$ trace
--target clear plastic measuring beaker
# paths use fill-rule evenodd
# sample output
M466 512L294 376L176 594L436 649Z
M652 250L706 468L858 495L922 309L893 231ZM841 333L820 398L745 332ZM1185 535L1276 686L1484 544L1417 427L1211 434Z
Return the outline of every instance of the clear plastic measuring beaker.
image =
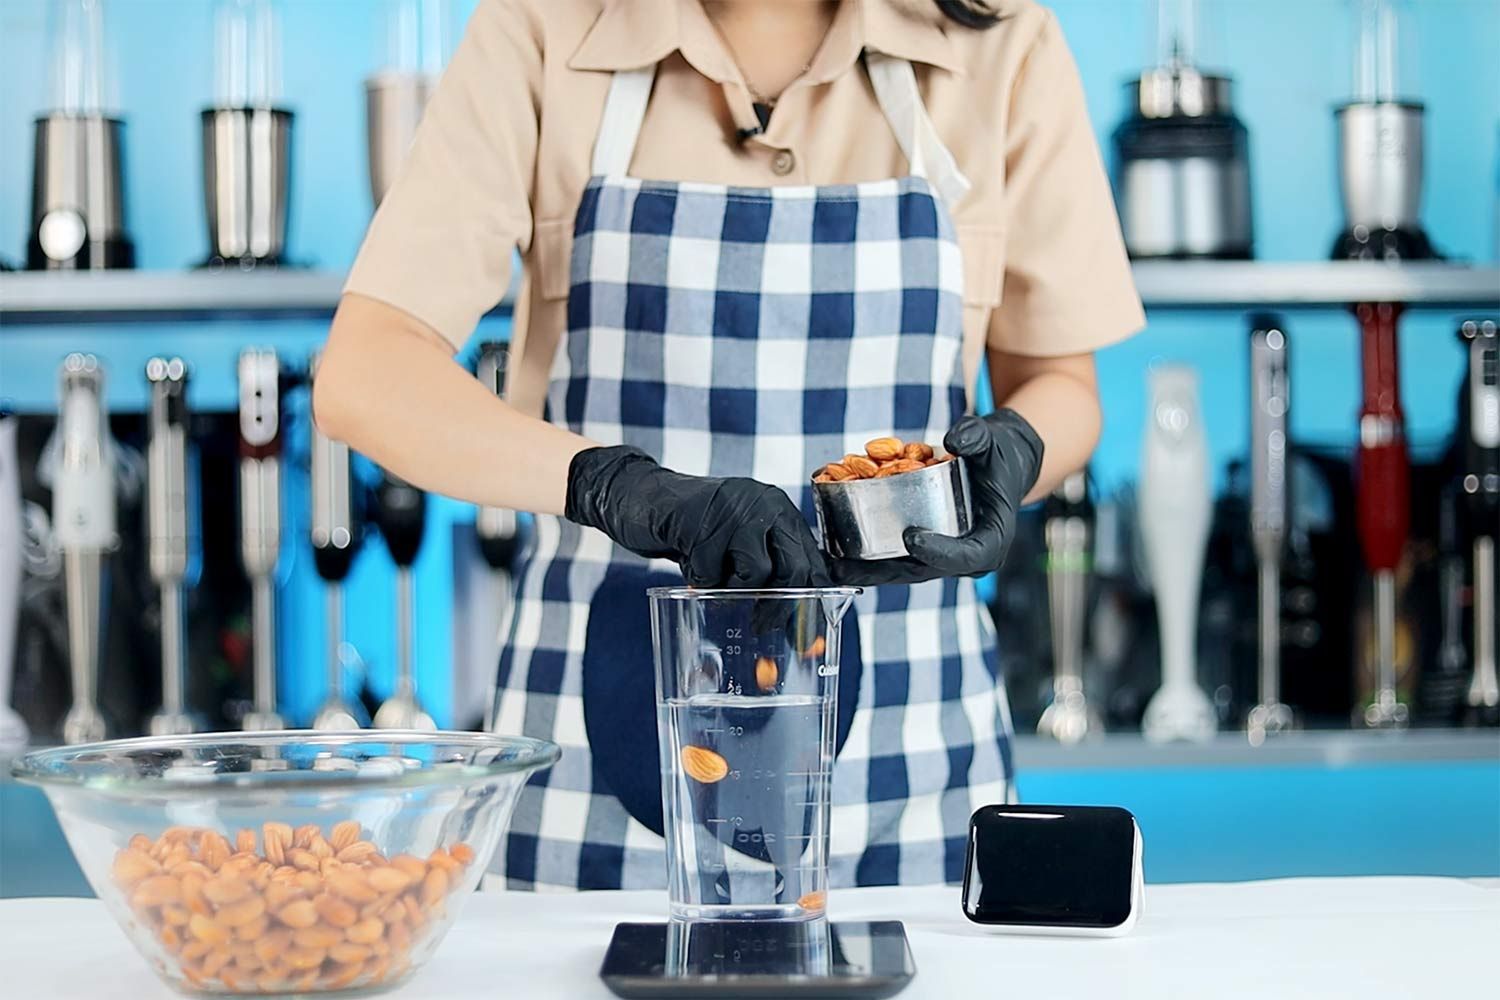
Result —
M763 590L705 590L673 587L651 589L670 915L688 919L806 919L822 915L826 901L828 840L841 622L859 588Z

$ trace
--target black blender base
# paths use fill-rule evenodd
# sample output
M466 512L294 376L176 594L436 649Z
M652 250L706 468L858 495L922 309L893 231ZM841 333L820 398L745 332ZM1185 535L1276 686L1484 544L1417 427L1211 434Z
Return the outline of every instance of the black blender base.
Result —
M700 1000L770 1000L774 998L882 998L896 996L917 973L903 925L898 921L830 922L820 919L805 921L720 921L657 923L622 923L616 926L599 974L606 985L617 996L629 998L696 998Z
M1442 259L1434 248L1425 232L1420 229L1399 228L1392 229L1357 226L1339 235L1330 255L1333 260L1359 260L1392 261Z
M306 265L292 261L282 256L257 257L249 256L228 258L214 254L198 265L198 269L217 273L222 272L248 272L304 269Z
M46 255L37 236L33 234L28 241L27 254L27 269L35 271L69 271L133 269L135 265L134 246L130 240L122 238L111 238L85 242L74 257L64 260L54 260Z

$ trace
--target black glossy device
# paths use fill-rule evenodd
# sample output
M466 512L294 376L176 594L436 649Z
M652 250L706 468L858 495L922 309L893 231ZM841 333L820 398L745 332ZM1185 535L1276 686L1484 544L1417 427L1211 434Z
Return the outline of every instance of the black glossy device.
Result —
M1057 934L1079 936L1115 936L1128 932L1140 911L1142 891L1142 844L1139 829L1131 812L1115 807L1018 805L996 805L979 808L971 818L962 901L963 912L971 922L999 932Z

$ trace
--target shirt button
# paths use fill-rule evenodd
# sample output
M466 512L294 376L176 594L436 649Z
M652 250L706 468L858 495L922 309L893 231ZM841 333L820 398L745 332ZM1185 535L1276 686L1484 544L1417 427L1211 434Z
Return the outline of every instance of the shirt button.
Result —
M789 150L782 149L774 155L771 164L772 171L779 176L785 176L789 174L795 169L796 161L794 154Z

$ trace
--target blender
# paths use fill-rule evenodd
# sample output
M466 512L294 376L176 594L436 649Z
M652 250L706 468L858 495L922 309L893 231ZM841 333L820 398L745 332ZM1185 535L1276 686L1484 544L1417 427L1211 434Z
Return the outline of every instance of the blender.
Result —
M1047 501L1044 530L1047 552L1047 583L1054 664L1053 695L1038 721L1037 732L1065 744L1078 743L1089 735L1103 732L1102 722L1085 698L1082 673L1092 513L1086 472L1081 471L1068 476Z
M69 354L61 366L61 405L56 434L59 445L53 477L53 531L63 553L70 667L73 702L63 722L63 740L70 745L105 740L107 726L96 702L107 605L106 556L117 543L113 446L104 399L104 372L93 354Z
M1151 0L1156 65L1127 85L1132 113L1114 132L1117 195L1123 236L1131 258L1188 258L1247 259L1252 256L1253 240L1247 130L1235 115L1232 104L1232 82L1228 77L1201 72L1194 66L1198 18L1197 0Z
M373 204L378 205L398 172L412 142L426 104L437 83L449 53L453 21L451 0L383 0L386 45L381 67L365 80L369 177Z
M31 218L26 265L33 270L75 270L128 268L134 265L134 247L125 225L123 166L124 122L107 111L108 106L104 0L52 0L49 12L49 30L52 53L52 108L35 120Z
M21 482L17 441L20 418L0 404L0 753L24 748L30 738L25 720L10 706L15 664L23 572Z
M347 445L329 438L319 430L315 422L311 424L311 540L317 573L324 582L327 649L328 693L313 722L313 729L336 730L360 728L369 721L362 706L345 695L343 661L343 583L349 573L357 549L353 513L350 453ZM316 352L309 361L309 391L316 378L320 355Z
M1459 332L1467 350L1466 386L1468 401L1467 432L1464 439L1462 476L1460 481L1472 543L1473 603L1473 677L1466 697L1470 710L1477 716L1493 713L1500 704L1500 682L1497 678L1496 635L1495 542L1500 529L1500 336L1494 321L1464 321Z
M186 640L184 604L184 582L196 560L192 490L189 480L189 435L186 397L188 373L183 359L154 357L147 362L146 375L150 392L150 437L147 454L148 488L148 541L151 576L160 589L161 613L160 621L162 705L149 721L150 734L160 736L182 735L197 730L196 722L186 709Z
M238 359L241 557L252 593L253 709L243 717L244 730L280 730L285 723L277 712L275 576L281 542L281 369L277 353L268 347L243 350Z
M1190 367L1164 364L1150 373L1150 397L1139 485L1139 529L1156 602L1162 654L1161 685L1148 702L1143 719L1144 736L1151 742L1184 741L1206 742L1213 738L1217 722L1213 705L1197 681L1196 644L1199 598L1212 509L1208 471L1207 443L1199 408L1198 377Z
M516 513L510 509L481 505L476 512L475 529L482 555L491 568L497 571L508 570L515 560L519 546L519 526ZM508 362L508 345L497 341L485 341L480 344L476 374L480 382L497 396L503 396L505 378Z
M756 590L699 589L679 586L649 588L656 669L659 741L670 914L676 920L807 920L825 915L831 787L842 621L859 590L855 588Z
M276 106L280 87L279 27L275 0L216 0L214 21L216 57L214 104L201 112L204 206L210 250L205 267L250 270L283 264L289 211L290 157L293 112Z
M1259 700L1247 715L1247 734L1252 745L1260 745L1268 735L1294 728L1294 714L1280 699L1281 645L1281 569L1290 518L1288 345L1284 325L1276 316L1253 316L1250 340L1251 410L1251 487L1250 528L1258 566L1259 596L1258 610Z
M396 568L396 615L398 667L395 691L377 710L372 723L376 728L418 730L434 730L436 726L430 715L423 710L416 697L413 664L413 635L414 613L412 567L420 549L425 521L426 495L404 480L386 471L376 492L376 520Z

